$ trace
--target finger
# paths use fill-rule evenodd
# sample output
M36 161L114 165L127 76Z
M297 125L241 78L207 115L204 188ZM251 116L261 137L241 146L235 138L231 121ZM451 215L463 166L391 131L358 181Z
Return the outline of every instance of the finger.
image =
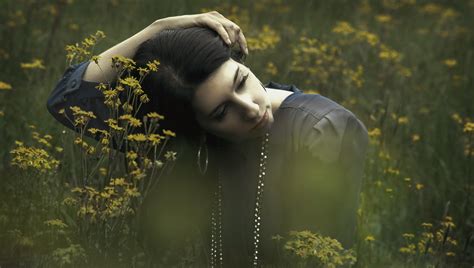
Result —
M214 11L209 12L210 15L217 17L221 19L222 19L226 18L221 14L218 12L214 10Z
M248 53L248 48L246 39L242 31L240 29L238 36L238 41L242 51L245 52L246 55L248 55L249 51Z
M230 35L229 36L228 32L223 25L223 24L213 18L209 17L206 17L202 22L203 25L208 27L216 31L223 40L230 46L232 43Z
M228 24L225 26L225 30L226 29L231 41L231 44L234 44L237 40L238 36L237 31L237 27L233 24Z

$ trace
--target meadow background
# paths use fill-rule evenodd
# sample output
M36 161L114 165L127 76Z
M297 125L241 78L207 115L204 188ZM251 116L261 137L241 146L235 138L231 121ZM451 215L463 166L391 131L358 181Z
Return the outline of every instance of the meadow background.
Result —
M472 267L474 263L474 115L474 31L474 0L440 1L403 0L291 1L266 0L258 1L191 1L59 0L55 1L3 0L0 4L0 147L0 267L93 266L98 263L128 267L147 265L146 254L119 239L112 245L98 245L80 237L84 213L64 209L71 191L67 182L76 171L77 150L73 148L74 135L53 119L46 109L46 99L68 66L65 47L80 42L100 29L107 36L94 45L94 53L98 54L142 29L162 17L216 10L241 26L248 40L250 53L246 62L263 83L271 81L295 85L306 92L320 93L340 103L354 112L369 129L370 143L358 216L359 235L354 250L357 256L355 267ZM108 246L117 249L113 260L100 260L99 248ZM296 256L316 258L323 267L331 265L309 250L296 252ZM192 258L182 256L181 266L193 265ZM134 234L129 231L118 234L118 238Z

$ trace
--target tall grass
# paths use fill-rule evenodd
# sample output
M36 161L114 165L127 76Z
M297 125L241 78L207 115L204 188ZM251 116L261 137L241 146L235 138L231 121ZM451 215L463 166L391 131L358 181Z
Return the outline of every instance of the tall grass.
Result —
M114 261L92 252L93 248L114 247L110 245L92 244L95 228L87 239L79 236L81 223L63 204L72 178L79 178L79 156L72 131L66 130L49 115L45 107L46 99L67 66L65 46L78 42L100 29L108 35L93 48L96 55L137 32L158 18L215 9L240 25L249 41L250 55L246 62L262 82L273 81L295 85L306 92L317 92L342 104L354 112L369 129L370 142L358 215L358 236L356 245L357 267L471 267L474 263L474 215L472 211L474 188L474 130L473 51L474 1L367 0L347 1L293 1L286 3L277 0L249 1L129 1L117 0L95 1L34 1L23 0L0 2L1 27L0 60L2 68L0 77L0 175L0 266L41 266L96 265L147 266L145 252L119 241L102 241L119 245ZM14 165L15 150L27 145L32 162ZM194 250L187 248L180 251L181 262L190 265ZM319 255L312 255L314 263L321 264ZM286 255L295 252L286 247ZM301 256L296 254L295 263Z

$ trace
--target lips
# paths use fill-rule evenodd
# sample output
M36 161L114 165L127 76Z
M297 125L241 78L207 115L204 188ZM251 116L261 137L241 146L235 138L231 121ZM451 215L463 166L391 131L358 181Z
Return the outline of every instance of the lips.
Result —
M267 109L262 117L262 119L251 129L256 129L261 127L262 126L267 122L268 118L268 109Z

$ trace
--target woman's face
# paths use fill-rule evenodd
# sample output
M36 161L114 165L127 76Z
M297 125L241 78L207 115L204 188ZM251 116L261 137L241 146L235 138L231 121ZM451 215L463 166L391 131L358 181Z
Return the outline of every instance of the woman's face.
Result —
M237 142L261 136L270 128L274 120L272 112L270 98L266 91L257 78L246 66L230 59L224 63L206 80L197 88L192 104L196 114L196 118L201 127L208 132L214 135L229 141Z

